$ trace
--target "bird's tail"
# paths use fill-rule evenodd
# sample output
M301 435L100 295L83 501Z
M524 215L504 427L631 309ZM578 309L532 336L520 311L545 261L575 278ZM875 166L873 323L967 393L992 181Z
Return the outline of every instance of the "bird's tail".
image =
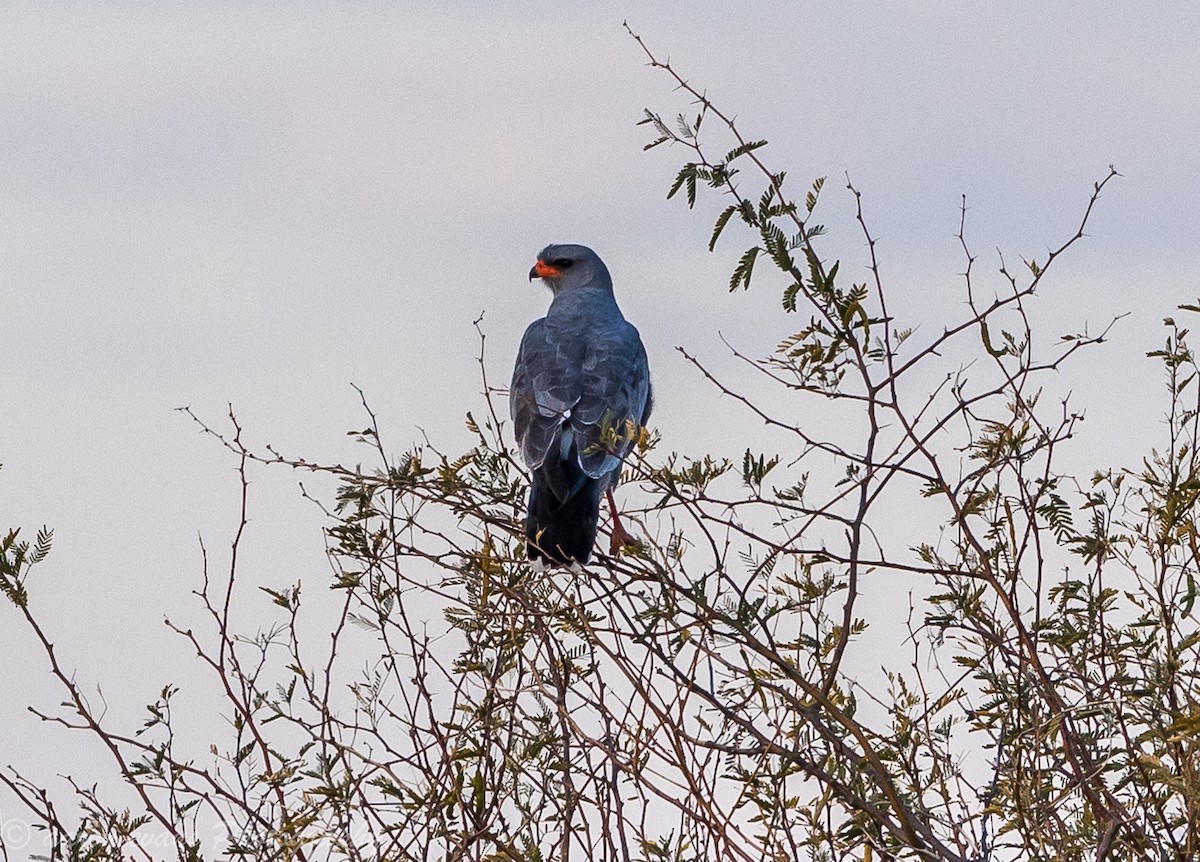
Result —
M596 538L601 491L600 481L584 473L572 446L565 458L544 465L533 472L526 521L527 553L531 560L544 559L549 562L566 565L576 562L587 564Z

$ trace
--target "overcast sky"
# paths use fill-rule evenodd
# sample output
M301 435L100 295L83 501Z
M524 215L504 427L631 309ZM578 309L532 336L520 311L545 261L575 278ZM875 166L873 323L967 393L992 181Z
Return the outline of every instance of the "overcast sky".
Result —
M684 151L641 151L649 133L635 124L647 106L669 115L689 108L622 30L623 19L738 120L747 136L772 140L764 156L801 190L814 176L830 175L823 215L844 271L862 272L862 250L843 185L847 172L861 191L897 307L936 331L960 304L962 259L954 237L963 193L981 272L995 272L996 251L1035 257L1071 234L1091 189L1113 163L1124 175L1102 199L1089 233L1043 292L1042 315L1064 333L1131 311L1110 345L1074 370L1068 384L1089 409L1085 443L1099 463L1136 462L1161 413L1157 370L1142 354L1161 340L1160 319L1200 294L1196 209L1200 201L1200 18L1191 4L1005 3L556 3L157 4L7 2L0 11L0 525L56 528L56 549L30 586L35 605L59 604L48 624L67 666L140 704L190 661L188 651L162 629L163 615L188 620L199 575L198 534L215 550L229 543L238 492L229 459L174 408L186 405L217 423L232 402L251 440L325 462L358 457L344 431L363 424L352 382L364 388L395 450L426 432L451 450L464 441L462 413L479 405L473 322L483 312L494 379L505 383L523 326L543 313L549 296L525 277L538 249L552 240L588 243L609 263L622 309L644 334L659 396L655 424L671 450L741 453L745 440L728 438L730 404L712 397L673 349L678 344L718 362L717 331L759 356L788 330L771 285L734 297L725 292L730 262L753 240L733 234L715 256L704 248L720 200L707 200L696 214L664 196ZM256 472L246 577L277 585L325 578L319 515L296 494L296 476ZM76 762L57 734L34 728L22 705L57 703L40 658L8 609L0 620L0 736L35 740L29 751L0 751L0 762Z

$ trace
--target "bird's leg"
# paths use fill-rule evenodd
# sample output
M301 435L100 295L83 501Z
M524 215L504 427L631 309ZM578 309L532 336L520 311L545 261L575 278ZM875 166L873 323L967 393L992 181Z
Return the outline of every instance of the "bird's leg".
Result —
M611 488L606 491L612 519L612 533L610 545L610 555L617 556L625 546L638 544L633 535L627 532L621 523Z

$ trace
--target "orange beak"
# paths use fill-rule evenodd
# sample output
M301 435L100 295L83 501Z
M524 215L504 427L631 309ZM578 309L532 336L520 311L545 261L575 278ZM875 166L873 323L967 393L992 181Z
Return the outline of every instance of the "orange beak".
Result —
M561 271L540 260L538 260L530 271L529 278L531 281L535 278L552 278L560 275Z

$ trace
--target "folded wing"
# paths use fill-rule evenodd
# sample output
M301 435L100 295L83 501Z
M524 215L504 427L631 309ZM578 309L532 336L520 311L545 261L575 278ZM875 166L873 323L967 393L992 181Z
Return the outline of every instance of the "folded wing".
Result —
M600 495L617 482L621 465L648 419L652 404L647 356L636 329L625 321L589 332L586 338L553 326L544 319L534 322L525 333L515 366L510 402L515 435L523 457L533 473L528 525L531 535L541 535L540 545L553 560L563 557L585 561L594 540ZM577 530L559 529L558 520L575 523ZM543 534L548 528L555 534L548 539ZM590 513L580 524L579 512ZM566 554L567 543L575 550Z

